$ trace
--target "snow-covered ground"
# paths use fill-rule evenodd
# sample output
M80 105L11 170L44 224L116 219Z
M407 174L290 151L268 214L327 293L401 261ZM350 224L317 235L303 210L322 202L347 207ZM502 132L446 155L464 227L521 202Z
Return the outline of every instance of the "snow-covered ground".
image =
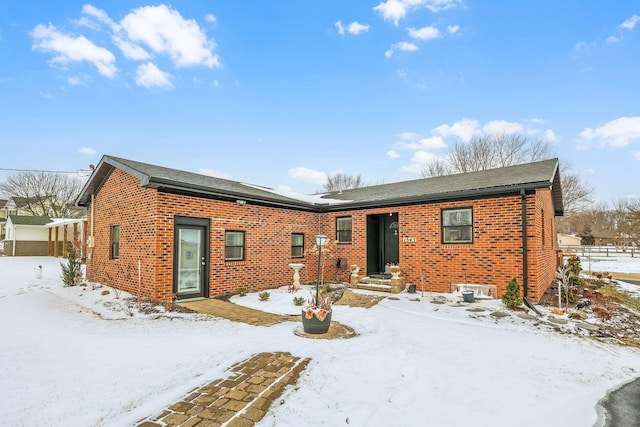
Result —
M225 369L259 351L286 351L312 360L295 387L282 397L283 403L271 409L259 426L339 425L360 426L406 425L465 426L590 426L597 420L596 403L611 389L640 375L640 351L569 334L561 334L514 316L498 320L488 314L504 308L499 301L474 302L473 307L486 307L487 312L470 312L455 294L398 294L398 300L387 299L370 309L334 306L333 319L354 328L360 335L348 340L310 340L293 334L301 325L289 322L269 327L255 327L201 315L168 313L158 315L128 314L123 299L107 287L63 288L60 278L60 260L44 257L0 258L0 412L4 426L127 426L170 405L195 387L225 376ZM255 293L232 301L274 312L299 313L286 289L272 290L269 302L261 302ZM640 258L601 261L605 271L640 272ZM43 278L36 278L35 267L43 266ZM448 301L444 304L433 304L434 298ZM307 289L297 295L308 296Z

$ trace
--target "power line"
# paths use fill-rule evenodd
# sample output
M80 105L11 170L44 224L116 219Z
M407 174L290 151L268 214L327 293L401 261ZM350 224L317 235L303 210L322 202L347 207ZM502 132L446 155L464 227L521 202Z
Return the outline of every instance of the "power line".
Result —
M27 169L7 168L0 168L1 171L8 171L29 172L38 172L55 173L70 174L91 173L91 171L89 170L64 171L47 170L37 169Z

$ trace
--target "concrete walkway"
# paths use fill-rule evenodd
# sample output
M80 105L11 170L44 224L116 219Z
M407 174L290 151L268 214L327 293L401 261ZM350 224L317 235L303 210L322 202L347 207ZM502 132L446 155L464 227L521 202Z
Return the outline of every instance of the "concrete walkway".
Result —
M259 353L246 360L231 367L231 375L224 379L219 379L194 390L159 414L149 417L138 422L136 427L163 427L168 426L191 427L216 427L220 426L237 427L250 427L263 418L274 401L281 396L287 386L294 385L311 359L301 359L285 352Z

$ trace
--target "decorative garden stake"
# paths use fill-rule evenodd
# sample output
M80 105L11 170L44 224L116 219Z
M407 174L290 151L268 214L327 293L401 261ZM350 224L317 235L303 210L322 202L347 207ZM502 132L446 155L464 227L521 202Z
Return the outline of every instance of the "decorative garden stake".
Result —
M328 236L320 234L322 235L316 235L316 243L318 247L318 265L317 269L316 288L316 295L315 299L316 305L319 305L319 287L321 267L321 260L322 248L325 244Z

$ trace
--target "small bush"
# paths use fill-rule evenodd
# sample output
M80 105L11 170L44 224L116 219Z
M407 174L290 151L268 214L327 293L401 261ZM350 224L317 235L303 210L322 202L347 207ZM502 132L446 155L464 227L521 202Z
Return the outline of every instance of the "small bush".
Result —
M237 295L241 297L245 297L247 295L247 291L246 288L238 288L236 292Z
M270 296L270 293L266 291L262 292L261 292L258 294L260 302L261 301L265 301L269 300Z
M520 285L514 277L509 283L507 287L506 293L502 296L502 301L506 306L510 308L514 308L519 306L523 304L523 300L520 295Z
M81 259L77 255L75 249L72 248L68 253L66 259L66 263L60 263L62 269L62 273L61 277L63 282L65 286L73 286L77 284L82 278L82 263Z
M305 298L299 296L293 298L293 302L295 306L302 306L304 303L305 305Z

